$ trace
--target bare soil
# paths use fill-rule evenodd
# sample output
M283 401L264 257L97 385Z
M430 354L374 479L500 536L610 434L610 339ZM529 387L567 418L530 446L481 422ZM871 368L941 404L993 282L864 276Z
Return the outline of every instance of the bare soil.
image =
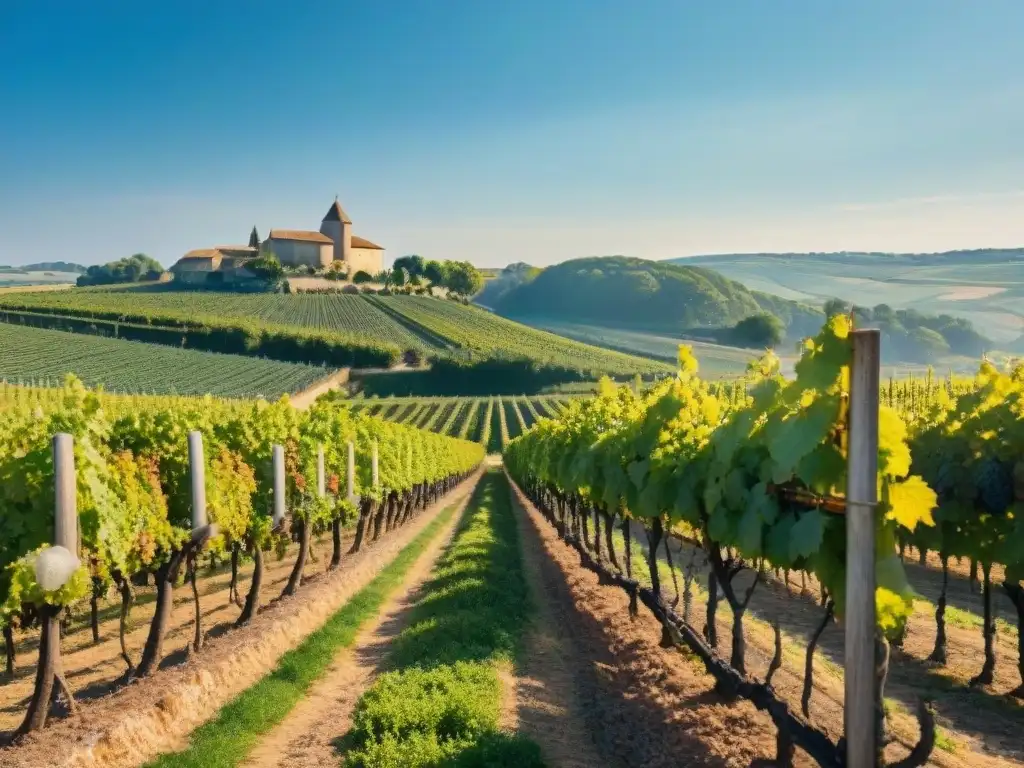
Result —
M262 738L244 764L250 768L294 768L330 765L338 762L335 744L338 738L349 730L355 706L361 696L372 684L380 670L390 642L407 626L410 610L421 595L422 588L440 555L449 544L469 500L467 495L457 512L411 568L400 588L389 598L376 618L359 632L352 647L338 654L327 673L276 728Z
M45 731L28 737L17 747L0 750L0 768L64 765L116 768L140 765L158 754L183 748L191 731L215 715L221 706L265 675L285 652L295 647L383 569L446 505L467 498L479 475L474 476L398 530L354 555L343 557L342 566L334 573L313 575L296 596L271 604L247 627L227 633L239 610L227 602L227 575L213 576L213 582L224 581L223 589L204 599L204 613L216 615L216 620L205 618L205 626L212 627L204 652L188 660L183 652L166 658L158 675L112 692L112 683L124 668L117 655L116 621L105 623L104 644L88 647L89 634L71 636L68 668L72 686L81 697L78 680L98 677L96 700L86 702L77 716L53 722ZM190 636L193 606L187 598L174 608L174 635L184 644ZM272 565L264 592L267 600L277 595L291 567L291 557ZM330 551L328 543L315 548L320 561L307 569L307 574L325 567ZM145 623L132 634L137 649L145 639ZM99 674L81 664L84 659L95 659L104 671ZM219 604L211 610L206 608L206 602ZM30 659L21 659L23 671Z
M535 738L556 765L642 766L648 768L688 766L747 766L755 759L774 756L775 731L770 719L746 701L728 702L713 692L714 681L694 658L674 649L660 648L661 625L643 609L635 619L628 617L629 596L615 587L600 586L596 575L580 567L577 555L516 488L516 501L525 512L523 546L535 578L550 608L546 626L557 628L553 656L521 671L535 693L521 695L520 728ZM598 757L572 762L571 751L585 748L588 736ZM569 714L544 723L544 707ZM798 754L797 765L811 765L809 759ZM565 690L571 680L571 695Z
M894 741L887 750L887 760L901 759L920 736L915 717L911 715L921 697L934 703L942 746L934 751L931 764L946 766L1016 766L1024 764L1024 709L1017 700L1002 694L1019 684L1016 666L1016 640L1000 632L996 683L987 689L968 690L967 683L980 669L984 651L981 630L947 624L949 663L943 669L926 660L934 645L935 623L932 609L920 607L911 618L903 650L893 648L886 697L892 701L888 723ZM796 576L788 587L772 578L757 587L744 620L748 673L763 680L775 649L771 621L779 620L784 636L784 662L772 682L777 692L799 710L803 684L803 668L807 642L825 614L818 600L821 586L811 578L805 595ZM843 733L844 630L834 622L823 632L814 663L814 688L810 708L812 721L836 739ZM672 539L673 556L678 567L693 561L701 594L693 603L692 625L704 627L708 565L701 550ZM906 565L913 587L926 598L937 599L942 574L910 563ZM719 655L729 658L732 615L726 602L720 602L717 617ZM969 596L965 568L963 578L950 573L950 604L980 602L980 596ZM742 593L754 579L749 570L737 576L735 583ZM662 569L662 587L667 597L673 597L673 583ZM634 538L646 553L647 543L642 527L634 527ZM634 559L635 573L646 573L646 566Z
M539 745L547 763L557 768L585 768L602 764L592 732L588 728L574 681L582 672L574 649L572 637L563 616L565 605L560 606L548 580L558 577L541 546L524 509L519 505L515 491L511 491L520 537L520 549L533 609L533 619L527 630L520 663L513 669L502 668L503 695L501 724L504 729L523 733Z

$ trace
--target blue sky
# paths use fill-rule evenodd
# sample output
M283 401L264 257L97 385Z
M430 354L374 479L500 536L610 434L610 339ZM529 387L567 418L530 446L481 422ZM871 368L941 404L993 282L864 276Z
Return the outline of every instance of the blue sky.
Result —
M1019 0L705 0L388 0L357 2L180 1L160 4L7 0L0 22L0 264L59 259L96 263L143 251L169 265L188 249L244 241L251 227L316 228L336 193L355 222L353 232L385 245L391 258L408 253L500 266L519 259L543 265L577 257L620 253L650 258L737 251L915 250L1024 245L1024 3Z

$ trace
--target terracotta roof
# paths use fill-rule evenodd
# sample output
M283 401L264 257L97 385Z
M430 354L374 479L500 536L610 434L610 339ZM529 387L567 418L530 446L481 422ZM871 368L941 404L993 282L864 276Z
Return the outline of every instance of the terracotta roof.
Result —
M211 258L220 254L219 250L215 248L209 248L205 249L198 249L190 251L183 256L182 259L188 259Z
M333 240L329 237L319 232L311 231L289 230L282 230L278 229L270 231L268 240L288 240L327 243L333 244Z
M248 253L254 254L258 252L255 247L234 245L220 245L215 247L215 249L225 254Z
M362 248L369 249L384 250L383 247L375 244L370 241L358 236L352 235L351 238L351 246L354 248Z
M339 221L345 223L351 224L352 222L345 211L341 208L340 204L336 199L324 217L322 221Z

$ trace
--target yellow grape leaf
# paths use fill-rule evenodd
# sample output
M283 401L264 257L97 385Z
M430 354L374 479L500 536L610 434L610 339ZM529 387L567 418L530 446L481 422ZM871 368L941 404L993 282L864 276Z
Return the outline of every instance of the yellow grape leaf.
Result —
M680 344L678 348L678 362L680 373L691 373L696 374L699 368L697 358L693 355L691 345Z
M920 523L930 526L934 525L933 512L937 505L937 497L935 493L924 481L921 477L914 475L902 482L890 484L888 491L889 510L888 517L909 530L913 530Z
M846 339L849 335L851 328L851 324L850 317L845 314L837 314L829 319L829 324L834 336L840 339Z
M893 408L882 406L879 411L879 468L882 473L891 477L897 478L906 476L910 472L911 457L906 438L906 424Z

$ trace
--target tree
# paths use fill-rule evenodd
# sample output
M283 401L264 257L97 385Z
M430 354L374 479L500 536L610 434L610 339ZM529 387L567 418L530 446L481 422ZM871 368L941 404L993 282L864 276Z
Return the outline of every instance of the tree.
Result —
M424 278L434 286L442 286L446 283L447 274L446 263L434 260L426 261L424 268Z
M250 235L248 246L254 248L259 251L261 243L256 227L254 226Z
M444 285L449 291L460 296L469 297L480 291L483 286L483 278L479 271L469 262L446 262L446 279Z
M143 280L157 280L163 272L163 268L158 262L144 254L138 253L129 257L101 265L89 266L85 274L80 276L77 280L77 286L103 285L121 283L131 283Z
M284 274L284 270L277 257L272 253L268 252L247 263L246 268L252 273L265 280L271 282L275 282L281 279Z
M392 267L396 270L400 269L404 271L406 276L410 277L414 276L418 277L424 275L424 259L418 255L410 255L397 258Z
M397 287L401 287L405 285L406 281L406 273L404 269L396 266L391 271L391 284Z
M734 344L749 347L760 347L771 348L781 343L785 335L782 323L777 317L768 313L759 313L743 319L730 331L729 335Z
M365 271L361 270L357 271L353 277L352 282L356 284L364 284L368 283L373 282L374 277Z
M824 304L823 309L827 319L836 315L849 313L850 309L850 305L844 300L836 298L828 299Z

